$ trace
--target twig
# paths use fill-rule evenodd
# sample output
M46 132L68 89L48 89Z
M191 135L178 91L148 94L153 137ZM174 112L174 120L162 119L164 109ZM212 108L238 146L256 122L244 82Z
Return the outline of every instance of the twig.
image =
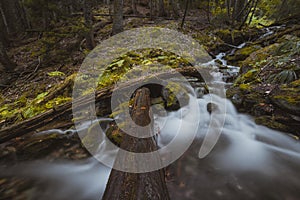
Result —
M86 40L85 38L80 42L79 49L82 53L83 52L83 48L82 47L84 43Z
M5 87L5 88L9 86L9 85L0 84L0 87Z
M228 43L223 43L228 46L236 49L241 49L239 47Z
M28 75L25 79L25 80L29 80L27 79L31 78L32 75L37 72L37 71L41 64L41 60L39 56L38 58L38 63L36 67L33 72Z

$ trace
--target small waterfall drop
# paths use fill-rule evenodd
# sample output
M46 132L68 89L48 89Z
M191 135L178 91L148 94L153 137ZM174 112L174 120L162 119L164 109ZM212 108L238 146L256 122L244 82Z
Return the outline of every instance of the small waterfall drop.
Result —
M167 172L170 173L167 183L172 200L197 200L226 199L230 200L251 199L300 199L300 176L299 172L300 164L300 142L285 134L256 124L250 116L238 113L230 101L212 94L189 95L196 100L196 105L190 103L176 111L154 116L156 129L160 132L157 139L158 145L162 147L168 144L178 134L184 137L194 131L189 124L198 123L197 135L194 142L179 160L167 167ZM33 192L32 199L51 199L55 200L72 199L82 200L89 199L101 199L107 183L111 169L91 158L84 161L51 163L39 162L21 164L11 168L1 170L0 175L5 177L12 176L30 178L38 181L41 188ZM221 135L213 149L206 158L200 159L198 154L204 138L209 131L212 114L209 108L209 104L215 108L214 120L221 123L224 118L224 124L221 131ZM238 74L239 67L227 65L224 53L220 53L216 58L204 65L209 66L215 66L218 59L229 73ZM106 156L111 160L118 153L108 150L104 138L103 142L99 145L97 157ZM224 73L220 70L212 70L211 74L216 83L227 85L224 81ZM82 123L81 129L88 129L91 124L98 122L104 127L113 120L107 118ZM52 133L65 134L75 134L75 130L47 130L36 135ZM192 121L187 116L195 109L194 105L198 107L200 118ZM195 92L202 92L202 88L196 88ZM246 44L242 44L237 47L241 48ZM100 137L105 138L104 132ZM181 127L181 132L178 131Z

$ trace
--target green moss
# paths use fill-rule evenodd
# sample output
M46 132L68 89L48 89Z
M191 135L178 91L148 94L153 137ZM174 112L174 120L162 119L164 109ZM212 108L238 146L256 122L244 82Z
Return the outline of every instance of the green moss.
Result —
M157 49L140 49L142 50L132 51L127 53L114 60L111 64L107 66L105 70L101 76L98 80L98 89L112 85L119 81L122 78L123 81L129 80L135 78L139 78L144 72L148 72L149 75L152 72L157 72L160 70L159 67L160 64L164 66L164 68L177 68L183 65L188 67L189 63L185 59L170 52L165 52L161 50ZM128 76L124 75L130 72ZM132 77L135 75L136 73L136 77Z
M267 59L267 58L276 54L276 51L280 44L276 43L274 44L273 44L263 48L256 51L255 51L248 56L242 63L244 65L254 65L258 62L260 62Z
M260 81L257 76L260 70L256 69L252 69L250 70L244 74L238 77L235 82L234 85L236 86L240 84L244 84L249 83L247 84L254 83L260 82Z
M255 122L258 124L266 126L270 128L283 131L287 131L287 132L289 131L289 127L281 123L276 121L270 116L262 116L255 118Z
M250 84L240 84L239 86L240 90L247 91L251 90L250 89Z
M229 61L238 61L246 59L250 54L260 49L261 47L258 45L250 45L252 46L245 47L236 51L234 55L230 56L226 56L226 59Z
M186 105L188 103L189 99L188 93L185 88L184 88L177 83L171 82L169 82L166 87L164 93L164 97L165 103L167 108L173 109L177 109L179 106L178 102L179 104L178 98L180 98L182 103L185 105L180 105L181 107Z
M69 93L64 93L64 91L68 89L63 86L65 82L69 81L74 79L74 75L69 76L63 83L56 86L50 91L38 93L32 100L31 96L35 96L30 93L24 94L20 97L13 103L4 104L4 105L0 107L0 121L20 121L31 118L46 111L50 109L55 109L55 107L65 103L71 101L71 97L69 97ZM60 92L62 95L56 95L55 91L56 92ZM49 95L51 97L49 100Z
M299 88L300 86L300 79L299 79L297 80L296 80L290 83L290 86Z
M122 142L123 136L122 132L120 131L120 127L119 129L116 125L111 125L113 126L110 126L108 130L106 132L107 137L112 141L115 145L120 146Z
M244 34L243 31L239 30L221 29L216 32L216 35L220 38L227 43L232 44L241 44L244 38Z
M212 50L219 48L217 47L224 43L220 38L216 36L209 33L204 33L200 32L202 33L197 33L193 35L193 38L199 42L201 44L205 46L203 47L207 50L211 49Z
M252 18L251 25L251 27L264 28L260 25L263 24L265 26L269 26L273 24L274 22L274 20L270 19L265 16L261 17L259 16L255 16L255 14ZM248 22L249 24L249 21Z
M300 104L300 97L299 93L296 95L289 94L285 93L278 95L276 95L272 98L277 99L279 99L285 101L287 101L289 104L298 105Z

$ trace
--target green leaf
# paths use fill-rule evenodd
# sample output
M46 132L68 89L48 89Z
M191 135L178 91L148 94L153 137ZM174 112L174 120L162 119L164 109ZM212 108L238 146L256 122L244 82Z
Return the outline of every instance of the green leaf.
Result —
M55 71L47 73L49 76L64 76L66 75L62 72L58 71Z

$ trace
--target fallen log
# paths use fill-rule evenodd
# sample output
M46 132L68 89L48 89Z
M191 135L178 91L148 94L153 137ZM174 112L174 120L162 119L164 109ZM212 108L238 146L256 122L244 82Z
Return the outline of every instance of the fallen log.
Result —
M78 106L82 107L86 107L90 106L93 101L93 99L84 96L73 102L68 102L46 112L31 118L1 129L0 132L0 143L6 142L14 138L22 136L33 132L44 127L50 123L53 123L53 128L59 128L55 126L55 121L60 121L64 119L68 125L72 122L72 103L74 103ZM196 68L192 67L183 67L164 72L153 73L149 76L145 77L139 77L122 84L114 86L110 86L95 92L96 111L99 103L104 101L109 100L113 91L120 89L125 89L135 85L144 79L149 78L154 78L166 80L175 76L178 72L185 76L189 76L197 78L202 81L203 79L201 75ZM60 129L64 127L59 127ZM68 126L64 128L69 128ZM108 106L110 110L110 106Z
M275 43L276 40L285 35L292 34L290 33L295 33L297 36L299 33L299 31L297 35L297 33L300 29L300 25L296 25L292 27L280 32L271 35L261 39L253 43L254 45L259 44L259 45L263 44L267 42L267 44L274 43Z
M140 199L147 200L166 200L170 199L168 191L166 186L164 173L163 169L155 171L146 173L132 173L124 172L113 169L110 175L108 183L105 191L102 200L136 200ZM142 89L137 90L136 94L134 98L134 104L133 109L131 113L132 120L139 126L145 126L149 124L151 120L151 116L149 116L150 102L150 93L148 88L143 87ZM124 133L123 139L121 144L121 148L128 151L138 153L144 153L153 151L157 150L157 146L150 131L154 129L149 128L149 138L140 138L134 137ZM124 157L124 154L118 153L115 163L124 160L124 159L131 163L129 167L134 167L137 161L133 159L130 155ZM132 131L136 131L133 126ZM158 156L157 159L161 159Z

